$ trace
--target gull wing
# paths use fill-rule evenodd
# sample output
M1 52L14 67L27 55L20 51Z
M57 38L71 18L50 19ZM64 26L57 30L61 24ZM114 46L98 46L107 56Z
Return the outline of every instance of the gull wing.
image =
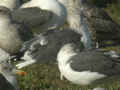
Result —
M47 21L52 17L52 12L45 10L41 10L40 8L36 7L31 7L27 8L21 8L17 9L12 12L12 18L13 20L18 22L23 23L28 26L30 27L34 27L38 25L43 24Z
M70 65L72 69L79 72L84 71L98 72L106 75L111 75L120 73L119 66L120 68L120 63L116 62L117 60L112 59L114 58L107 57L102 53L95 50L86 50L79 53L79 54L73 57L69 60L71 62Z

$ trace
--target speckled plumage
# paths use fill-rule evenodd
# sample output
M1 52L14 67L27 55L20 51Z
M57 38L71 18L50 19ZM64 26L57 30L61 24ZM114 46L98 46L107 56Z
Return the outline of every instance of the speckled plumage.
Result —
M90 48L90 42L93 48L94 47L96 46L96 42L98 42L100 47L101 46L102 46L104 41L111 40L115 42L119 42L120 34L119 36L120 32L120 25L119 25L113 21L111 17L106 13L104 9L102 9L90 4L89 2L88 4L88 0L60 0L64 3L65 3L67 10L67 21L69 25L69 27L73 29L73 30L86 37L88 39L84 40L85 45L88 47L87 45L89 45ZM83 28L80 27L82 26ZM89 34L88 32L89 30ZM84 28L85 27L87 28ZM88 43L85 43L86 42Z
M106 10L96 7L95 6L88 3L88 0L75 0L75 5L79 7L77 8L82 8L83 10L83 17L84 15L83 19L84 21L88 26L88 30L89 30L92 41L94 41L93 43L95 46L95 42L99 42L100 46L101 44L104 45L100 42L110 40L119 41L120 35L119 36L120 32L120 25L119 25L113 21L111 17L104 11ZM83 4L81 4L81 1L83 1Z

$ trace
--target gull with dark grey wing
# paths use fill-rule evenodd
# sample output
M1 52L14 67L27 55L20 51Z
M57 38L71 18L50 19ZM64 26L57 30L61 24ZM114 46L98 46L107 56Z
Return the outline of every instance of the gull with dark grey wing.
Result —
M107 56L102 52L95 50L97 49L84 50L80 50L83 48L78 47L76 44L72 43L68 43L63 46L58 53L57 57L58 65L61 74L61 78L62 80L64 76L67 80L68 80L75 84L84 85L88 85L93 83L97 81L98 83L102 78L102 80L108 78L112 76L119 75L120 73L120 63L119 59L113 58Z
M39 29L40 31L49 30L61 27L64 23L66 19L66 9L63 4L64 3L62 3L58 0L32 0L30 1L29 1L25 3L18 9L13 11L12 16L15 21L24 22L27 26L32 27L38 27L39 25Z
M29 65L37 62L40 63L49 63L53 62L52 63L56 62L56 57L59 50L62 46L63 44L71 42L74 42L81 46L80 41L80 35L71 30L67 29L69 30L57 30L47 31L42 33L33 39L29 41L24 43L23 45L23 49L22 47L21 51L26 51L23 57L21 58L27 61L20 63L19 62L16 66L19 68L22 68Z

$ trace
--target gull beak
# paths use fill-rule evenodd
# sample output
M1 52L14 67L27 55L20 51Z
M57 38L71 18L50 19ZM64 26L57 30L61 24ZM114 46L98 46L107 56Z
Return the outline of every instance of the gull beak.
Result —
M15 69L14 72L16 74L20 76L25 76L26 74L26 72L24 71Z

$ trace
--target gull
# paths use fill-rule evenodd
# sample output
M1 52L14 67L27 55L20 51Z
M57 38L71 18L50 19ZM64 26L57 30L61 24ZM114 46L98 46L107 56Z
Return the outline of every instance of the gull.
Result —
M75 43L79 46L79 45L84 49L83 43L80 43L80 35L77 33L69 29L61 30L56 30L58 29L54 30L46 31L42 33L41 33L32 39L28 41L25 42L20 50L20 52L25 52L22 57L19 58L24 60L26 61L21 62L16 65L17 68L20 69L22 68L38 62L39 63L54 63L56 62L57 54L62 46L66 43L74 42ZM100 49L95 49L98 51L104 53L107 57L118 58L119 58L119 55L116 53L110 53L106 51L104 52L99 48ZM112 57L115 56L117 57Z
M11 10L17 9L20 5L20 0L0 0L0 6L4 6L10 9Z
M114 58L120 58L120 54L112 50L111 50L107 52L104 52L105 55L108 55Z
M61 2L65 3L64 5L66 6L67 10L67 21L69 25L69 27L73 29L75 31L79 33L84 37L80 39L82 40L81 41L85 44L83 45L87 48L91 47L95 47L96 46L96 42L98 42L100 47L104 44L101 44L108 40L112 40L114 42L118 42L120 37L120 25L119 25L112 20L112 19L103 9L95 7L95 6L90 4L89 2L88 4L89 0L61 0Z
M25 60L25 62L23 62L19 63L15 66L19 69L30 65L38 62L39 63L55 63L56 61L56 57L59 50L63 44L71 42L75 42L77 43L78 41L78 45L83 45L79 43L80 39L80 35L73 31L68 29L63 30L59 30L55 29L57 30L52 30L41 33L39 33L41 34L37 36L31 40L24 43L21 49L22 52L25 51L25 53L23 57L21 58Z
M87 24L88 28L89 33L90 31L90 36L93 44L95 47L95 45L97 41L100 47L104 45L103 44L101 44L109 40L110 40L114 42L119 42L120 34L119 36L120 32L120 25L115 22L106 12L104 9L96 7L96 6L90 4L89 1L90 0L75 0L75 5L78 9L82 9L83 15L83 21Z
M15 10L14 10L12 15L14 20L21 22L24 22L27 26L31 27L35 27L39 26L40 30L39 28L40 31L49 30L61 27L61 25L62 27L66 19L66 9L62 3L58 0L31 0L27 2L22 5L19 9Z
M119 75L120 73L119 66L120 68L120 63L117 59L105 56L103 52L98 51L95 49L91 49L87 50L85 49L81 50L82 48L77 46L76 44L72 43L68 43L63 46L58 53L57 57L58 65L59 70L61 75L61 80L62 80L64 76L66 79L75 84L84 85L89 85L93 83L98 82L102 79L109 79L109 77L117 75Z
M7 52L8 53L12 55L16 54L16 52L17 54L19 50L24 42L32 38L33 37L32 33L28 28L23 25L25 24L18 23L12 20L11 16L11 12L7 7L1 6L0 7L0 48L1 48Z

